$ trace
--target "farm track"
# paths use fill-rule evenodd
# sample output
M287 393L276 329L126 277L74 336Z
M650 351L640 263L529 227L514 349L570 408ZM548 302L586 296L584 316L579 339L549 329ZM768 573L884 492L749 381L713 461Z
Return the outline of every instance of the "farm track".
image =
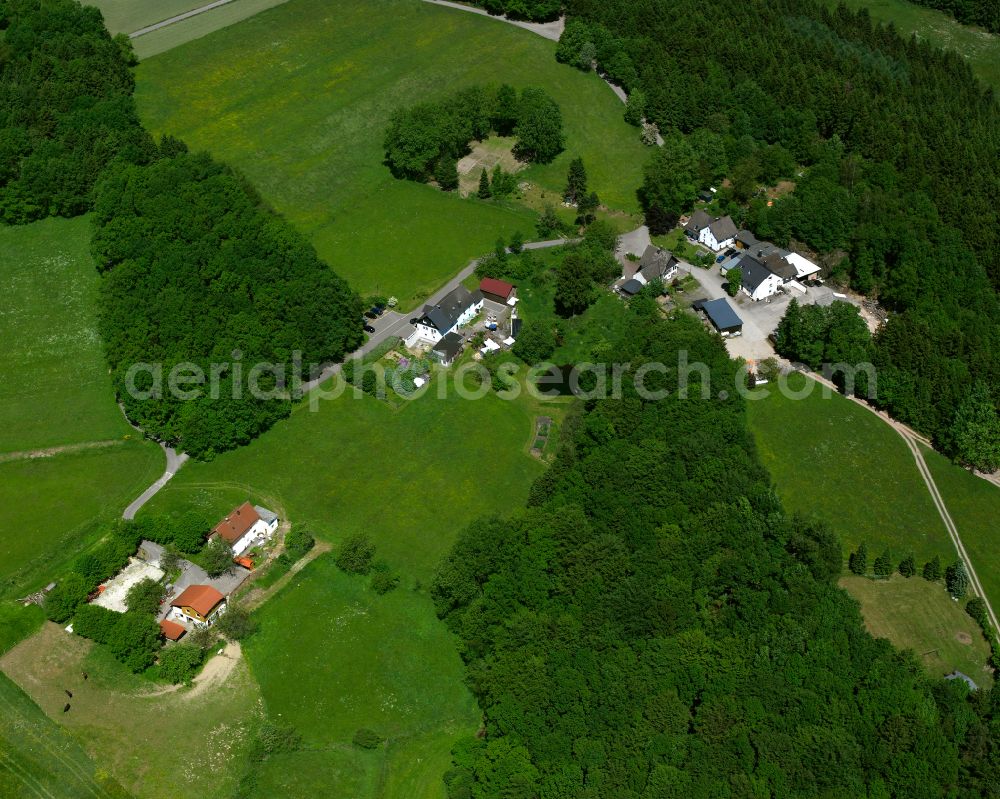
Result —
M931 441L902 423L895 420L856 397L847 398L874 414L899 434L910 450L920 474L937 509L955 549L966 565L973 593L983 599L990 620L995 630L1000 631L1000 623L988 596L984 590L955 524L939 491L920 449L921 444L931 447ZM817 382L836 391L836 386L826 378L804 370L803 374Z

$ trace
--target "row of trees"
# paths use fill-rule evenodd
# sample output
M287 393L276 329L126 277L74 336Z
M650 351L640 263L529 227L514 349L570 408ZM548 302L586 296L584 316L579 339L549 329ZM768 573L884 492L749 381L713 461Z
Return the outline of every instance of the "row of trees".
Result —
M1000 6L993 0L911 0L916 4L933 8L946 12L963 24L980 26L993 33L1000 33Z
M741 397L679 399L677 374L658 376L671 396L659 402L641 400L627 374L622 397L580 405L563 426L564 441L554 464L532 487L526 509L507 519L482 519L464 532L438 571L431 591L439 614L459 637L468 679L484 713L484 734L458 744L446 782L449 797L603 797L818 796L979 797L995 791L1000 765L1000 705L996 694L967 697L963 688L927 676L913 657L866 633L855 603L836 585L841 569L841 547L827 527L785 514L755 453ZM712 385L733 385L736 367L719 342L685 314L669 322L644 312L610 345L609 363L675 363L678 350L708 367Z
M564 142L561 113L555 101L540 88L527 87L519 95L513 87L505 84L497 88L477 86L466 88L439 102L421 103L394 113L384 138L385 161L396 177L420 181L436 177L444 189L457 185L456 162L469 151L469 143L475 140L482 141L492 134L517 137L514 154L524 161L547 163L562 151Z
M562 0L473 0L473 4L483 7L492 15L506 15L512 19L542 22L554 20L558 18L562 10Z
M664 132L664 146L653 153L640 193L653 232L668 230L690 206L696 191L728 177L732 186L719 192L737 223L781 245L802 241L821 253L855 289L877 297L892 315L874 340L873 358L879 373L879 406L932 438L940 449L958 455L952 433L959 407L977 385L1000 386L1000 210L994 198L1000 175L1000 107L961 58L872 23L866 11L831 10L815 1L765 0L751 7L737 0L681 0L668 16L641 0L602 3L597 0L570 0L570 19L556 57L585 69L592 61L630 93L639 92L643 114ZM784 177L797 181L793 192L773 201L758 195L760 185ZM710 54L689 45L691 41L713 41Z
M318 257L312 247L266 205L240 175L204 154L189 154L172 142L165 142L159 159L148 165L111 169L96 189L92 250L102 276L100 329L118 393L129 417L147 432L202 459L249 442L289 412L296 360L306 380L320 363L340 360L362 342L360 298ZM186 363L201 370L201 377L170 386L170 373L188 375ZM136 375L129 370L139 363L151 364Z

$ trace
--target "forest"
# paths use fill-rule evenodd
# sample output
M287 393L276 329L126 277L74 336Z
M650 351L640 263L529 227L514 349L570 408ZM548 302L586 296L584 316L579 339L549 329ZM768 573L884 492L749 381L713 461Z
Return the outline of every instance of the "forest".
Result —
M694 192L729 177L723 210L761 237L785 246L794 241L822 254L834 276L880 301L890 318L875 338L873 359L879 375L876 403L931 438L942 451L956 454L951 432L959 406L977 384L991 385L995 404L1000 383L1000 139L1000 107L960 57L872 23L866 11L830 10L810 0L761 0L750 5L736 0L670 3L671 13L658 13L666 4L644 0L570 0L570 18L556 57L587 70L593 63L629 92L633 116L656 123L666 142L653 156L640 191L651 227L668 228L690 207ZM789 177L795 190L772 201L759 194L759 185Z
M995 34L1000 33L1000 5L994 0L909 0L917 5L934 8L949 14L963 24L980 26Z
M553 20L559 17L562 10L562 0L473 0L472 4L481 6L493 15L506 15L513 19L541 22Z
M716 386L733 385L736 367L719 341L686 315L660 320L655 303L639 302L629 334L605 357L617 363L675 362L679 349L709 366L713 399L702 399L696 387L680 401L676 369L659 378L672 396L658 403L641 400L627 376L623 398L588 402L566 426L556 462L533 486L526 508L508 519L485 518L464 531L431 586L438 613L459 637L468 679L484 713L484 734L458 743L445 779L449 798L617 797L627 799L776 796L785 797L984 797L1000 792L1000 691L976 692L927 676L915 658L866 633L856 603L836 585L842 568L840 544L827 527L785 514L756 455L739 395L717 400Z
M206 155L180 151L145 166L129 166L109 172L96 189L92 248L102 278L100 329L120 397L130 418L151 434L201 458L247 443L290 412L293 359L300 358L303 380L320 364L340 360L361 343L361 301L318 257L313 248L282 219L269 210L243 178ZM207 378L214 368L220 382L218 396L212 397L208 383L194 380L178 385L202 395L194 398L156 386L152 373L144 372L133 383L144 395L130 390L126 377L132 364L157 363L165 377L183 363L196 364ZM255 363L278 364L288 371L254 373Z
M290 412L290 397L273 373L252 374L256 362L287 364L300 357L308 380L310 365L340 360L362 342L360 300L294 229L265 204L243 177L206 155L189 154L184 143L167 135L157 144L140 124L132 98L134 58L127 38L110 36L97 9L69 0L0 0L0 216L6 223L24 223L49 215L73 216L94 211L92 250L102 278L99 325L117 393L131 421L151 435L203 459L248 442ZM221 391L214 399L207 390L188 400L179 392L153 391L155 378L147 372L134 384L147 397L140 399L125 385L130 365L152 363L166 380L178 364L193 364L209 376L214 362L228 364L217 371ZM251 381L271 398L250 397ZM181 379L185 391L199 387Z

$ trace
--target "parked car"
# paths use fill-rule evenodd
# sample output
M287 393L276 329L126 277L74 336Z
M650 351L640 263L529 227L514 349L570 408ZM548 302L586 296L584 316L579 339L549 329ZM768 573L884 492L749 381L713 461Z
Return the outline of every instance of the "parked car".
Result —
M376 332L374 327L368 323L364 324L363 328L366 333L372 334Z
M716 258L716 263L720 263L727 259L728 256L724 253L723 253Z
M369 313L374 315L371 318L379 317L384 311L384 307L375 305L370 309Z
M738 250L734 248L729 248L731 249L726 250L724 254L727 257L733 257L738 254Z
M365 312L364 316L369 319L375 319L379 316L373 310L369 310Z
M421 318L415 317L414 317L409 320L410 325L415 325L419 323L420 319Z

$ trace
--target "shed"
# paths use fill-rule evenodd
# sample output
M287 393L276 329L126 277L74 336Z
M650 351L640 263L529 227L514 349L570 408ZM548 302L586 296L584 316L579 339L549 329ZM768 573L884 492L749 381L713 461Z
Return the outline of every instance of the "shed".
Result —
M620 288L621 293L626 296L633 296L639 293L643 286L643 285L639 280L632 278L624 283Z
M176 641L186 634L186 628L176 622L164 619L159 624L161 631L165 638L172 641Z
M486 299L503 304L508 304L515 294L516 288L514 285L502 280L491 278L483 278L479 286L479 290L482 295Z
M734 335L741 334L743 323L725 297L703 303L702 308L707 316L719 333L723 335Z

